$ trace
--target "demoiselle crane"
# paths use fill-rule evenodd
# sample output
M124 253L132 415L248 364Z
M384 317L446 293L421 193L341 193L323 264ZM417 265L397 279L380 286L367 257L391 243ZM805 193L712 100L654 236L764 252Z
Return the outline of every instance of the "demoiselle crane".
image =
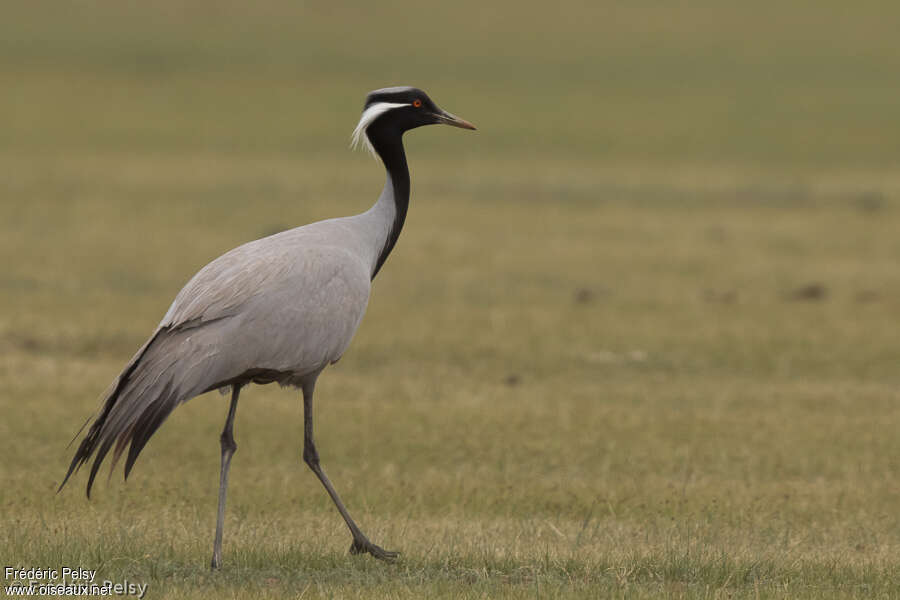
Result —
M112 384L72 460L60 489L77 469L94 455L86 490L88 498L98 469L109 451L113 450L113 467L128 446L124 472L126 479L148 440L178 405L209 390L231 391L231 401L221 437L221 465L216 529L211 564L213 570L221 566L222 540L229 468L236 449L233 426L241 388L249 383L290 385L302 390L304 410L304 460L322 483L352 533L351 554L368 553L381 560L393 560L398 554L373 544L354 522L321 466L313 435L313 391L319 374L344 354L365 312L372 283L397 241L407 213L410 193L410 178L402 138L404 132L428 124L444 124L472 130L474 125L438 108L422 90L410 87L391 87L370 92L353 135L353 145L363 144L383 161L388 176L381 195L369 210L354 216L326 220L296 228L241 245L204 266L179 293L159 325Z

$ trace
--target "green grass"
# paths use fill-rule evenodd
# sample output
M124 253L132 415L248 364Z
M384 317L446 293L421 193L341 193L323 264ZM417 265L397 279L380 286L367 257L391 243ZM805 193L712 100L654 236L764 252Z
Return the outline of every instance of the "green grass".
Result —
M95 2L75 5L20 3L0 23L0 447L0 565L97 568L100 578L149 583L149 598L291 597L900 598L900 354L895 325L900 303L900 211L897 8L889 4L791 3L594 6L455 3L362 5ZM345 148L367 90L393 83L421 85L443 107L478 124L477 134L431 127L408 135L414 193L406 229L376 284L366 318L347 355L320 379L316 436L324 465L357 521L376 543L404 554L393 566L347 554L350 537L324 491L301 461L302 417L298 393L271 386L248 388L238 411L222 571L209 573L225 398L210 393L178 409L146 448L126 486L117 472L85 501L83 472L56 495L72 450L65 447L106 387L157 323L180 286L205 262L241 242L316 219L359 212L375 200L383 178L377 163Z

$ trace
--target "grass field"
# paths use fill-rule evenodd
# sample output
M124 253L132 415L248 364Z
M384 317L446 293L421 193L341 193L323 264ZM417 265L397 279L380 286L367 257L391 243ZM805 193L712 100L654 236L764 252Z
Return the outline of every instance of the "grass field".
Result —
M10 3L0 24L0 468L0 566L99 568L98 579L147 583L150 598L555 598L900 598L900 276L900 46L895 3L789 3L594 4L444 3L126 3L109 1L72 4ZM422 86L443 107L478 124L478 133L428 127L408 135L414 198L401 240L375 284L369 311L348 354L318 382L317 439L324 466L361 526L377 544L404 552L396 565L347 555L350 537L322 487L301 461L302 409L298 393L272 386L248 388L238 411L222 571L210 573L221 430L228 400L212 393L179 408L149 444L126 485L119 470L84 500L85 473L55 495L73 450L65 446L186 280L204 263L239 243L312 220L364 211L376 198L384 176L378 163L346 148L367 90L398 83Z

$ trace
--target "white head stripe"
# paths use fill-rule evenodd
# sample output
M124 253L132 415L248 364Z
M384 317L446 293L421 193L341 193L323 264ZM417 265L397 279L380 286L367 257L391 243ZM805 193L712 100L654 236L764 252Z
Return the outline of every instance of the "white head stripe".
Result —
M407 103L400 103L378 102L367 107L362 114L360 120L352 134L351 141L351 147L355 148L362 144L374 157L375 151L366 132L367 128L381 115L390 109L411 105Z

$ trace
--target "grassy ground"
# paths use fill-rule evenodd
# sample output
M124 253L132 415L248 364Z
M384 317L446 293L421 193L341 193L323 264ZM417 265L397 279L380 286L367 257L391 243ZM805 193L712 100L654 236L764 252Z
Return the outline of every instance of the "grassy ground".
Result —
M646 2L617 7L567 3L549 15L544 6L464 3L338 6L102 2L56 7L22 2L0 25L0 356L0 562L4 566L97 568L99 578L149 583L149 597L553 597L900 598L900 351L894 326L900 305L900 204L897 7L808 3L732 6L708 2L669 8ZM369 312L347 356L320 379L317 428L323 463L357 520L375 542L404 554L394 566L347 555L350 538L320 484L301 462L301 408L297 393L268 386L245 391L237 420L222 572L209 573L218 475L218 438L228 402L214 393L180 407L150 443L126 486L118 472L86 502L79 477L59 495L53 494L71 455L66 444L190 275L211 258L241 242L311 220L361 211L376 198L383 177L376 163L345 148L366 90L394 83L420 84L444 107L480 125L478 134L431 127L409 135L414 201L401 241L376 283Z

